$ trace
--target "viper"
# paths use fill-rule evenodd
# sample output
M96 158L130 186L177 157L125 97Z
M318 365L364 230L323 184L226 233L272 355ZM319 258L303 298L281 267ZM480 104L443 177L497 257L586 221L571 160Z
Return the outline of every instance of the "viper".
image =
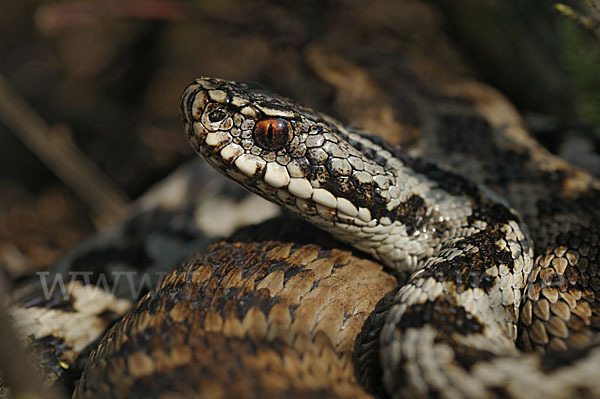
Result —
M192 257L141 300L132 312L109 331L91 356L76 392L75 397L116 397L154 392L160 387L164 395L237 396L364 396L347 356L353 348L358 378L372 391L393 397L597 397L600 393L599 375L600 349L596 335L600 327L598 259L600 190L597 181L546 152L517 123L501 125L497 115L514 115L510 109L496 108L485 94L468 88L463 93L480 112L464 116L459 105L434 110L439 124L425 132L420 143L407 151L253 84L202 77L187 86L180 103L186 136L196 152L218 171L362 252L358 252L308 229L314 243L328 242L321 247L305 243L306 229L301 223L264 225L258 230L212 247ZM386 273L367 257L386 265ZM354 346L344 331L357 338Z

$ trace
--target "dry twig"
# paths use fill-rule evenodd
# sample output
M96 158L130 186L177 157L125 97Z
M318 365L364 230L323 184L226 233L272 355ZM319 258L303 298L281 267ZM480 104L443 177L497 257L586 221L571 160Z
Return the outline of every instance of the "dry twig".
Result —
M565 4L561 3L555 3L554 6L555 9L565 16L570 18L576 21L584 27L588 29L596 31L597 34L600 34L600 17L596 14L595 16L592 12L600 13L600 1L596 0L585 0L585 2L589 8L591 12L585 15L575 10L571 7Z
M13 133L32 151L90 207L96 219L100 224L114 220L120 217L124 212L129 203L128 199L113 183L108 177L98 170L92 162L83 154L79 150L72 141L59 134L46 123L10 86L6 79L0 75L0 118Z

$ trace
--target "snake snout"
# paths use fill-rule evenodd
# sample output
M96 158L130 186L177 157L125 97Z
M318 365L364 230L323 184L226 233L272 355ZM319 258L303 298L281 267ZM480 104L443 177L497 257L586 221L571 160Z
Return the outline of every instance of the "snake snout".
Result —
M198 82L194 81L187 86L184 91L181 97L180 102L180 114L184 122L192 123L194 119L194 115L197 115L198 110L194 110L193 106L197 105L195 99L196 95L199 91L199 87Z
M221 97L226 97L225 91L221 90L215 89L214 82L208 79L201 78L196 80L187 86L181 98L180 107L180 111L185 124L186 135L190 143L197 152L207 157L219 150L225 145L231 141L231 136L228 132L233 126L233 121L231 117L231 112L226 101L222 101ZM223 92L223 96L219 95Z

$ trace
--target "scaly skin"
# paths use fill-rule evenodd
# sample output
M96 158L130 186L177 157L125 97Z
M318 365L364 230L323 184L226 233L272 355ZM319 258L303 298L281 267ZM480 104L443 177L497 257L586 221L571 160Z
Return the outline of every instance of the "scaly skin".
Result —
M254 192L292 211L354 246L371 254L390 267L411 275L397 296L382 333L382 356L386 386L393 396L430 394L472 396L526 396L534 385L542 394L559 397L580 390L597 393L599 388L574 366L554 369L549 375L542 374L541 359L531 355L524 357L515 350L520 303L533 263L533 251L519 217L500 198L484 187L426 161L416 158L379 140L345 127L331 118L300 106L289 100L247 84L204 78L192 83L183 95L181 105L188 139L197 152L220 171ZM584 352L578 364L585 370L598 358L598 351L592 347ZM528 386L527 391L516 387Z

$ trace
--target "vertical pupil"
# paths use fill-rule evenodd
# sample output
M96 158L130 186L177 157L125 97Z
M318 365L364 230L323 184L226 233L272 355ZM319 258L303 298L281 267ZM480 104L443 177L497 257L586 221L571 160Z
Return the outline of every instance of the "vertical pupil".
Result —
M271 123L269 123L267 130L267 142L271 144L273 143L274 139L273 124Z
M264 119L259 121L255 126L253 133L254 138L256 142L261 148L273 151L279 150L289 143L291 139L291 126L289 122L283 119L277 118L270 119Z

